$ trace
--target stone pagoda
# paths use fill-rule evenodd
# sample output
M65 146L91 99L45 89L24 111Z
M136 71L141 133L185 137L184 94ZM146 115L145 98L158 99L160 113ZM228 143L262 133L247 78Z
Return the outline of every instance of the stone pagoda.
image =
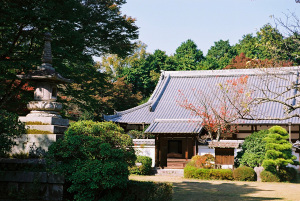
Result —
M18 75L19 78L27 80L35 85L34 97L34 101L30 101L27 105L27 107L30 111L30 113L23 117L19 117L20 121L24 122L26 124L26 128L30 130L29 131L24 140L27 145L22 147L26 150L30 147L31 149L33 145L37 147L44 146L43 149L47 149L48 144L52 141L56 141L57 137L62 137L62 135L67 128L69 124L69 120L61 117L59 113L62 108L62 103L56 102L57 98L57 84L65 84L70 82L70 80L63 78L59 73L55 72L55 70L52 66L52 61L51 42L52 38L50 33L45 33L44 39L45 43L44 50L42 57L42 65L37 68L37 70L34 70L27 74L22 75ZM43 139L50 142L41 142L36 139Z

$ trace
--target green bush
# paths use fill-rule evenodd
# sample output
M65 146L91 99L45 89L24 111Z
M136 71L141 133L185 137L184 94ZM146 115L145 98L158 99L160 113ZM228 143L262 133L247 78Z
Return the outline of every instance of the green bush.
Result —
M280 181L285 181L289 182L295 180L297 177L297 171L292 167L285 167L284 169L280 169L279 171L279 175Z
M253 168L245 166L243 166L238 168L233 171L233 176L234 180L241 181L255 181L256 174Z
M260 177L261 175L261 181L264 182L279 182L280 180L279 176L276 174L266 170L264 170L263 172L262 170Z
M111 194L111 200L118 200L113 198L119 196L115 192L120 189L126 189L129 175L128 166L133 165L136 158L133 146L132 140L128 135L124 133L122 128L111 122L78 121L72 124L65 133L64 139L57 141L50 146L47 156L47 161L51 172L63 174L65 177L67 191L69 192L68 199L73 200L99 200L103 197Z
M16 145L15 139L20 136L20 135L25 133L25 125L18 120L18 115L11 113L8 112L4 110L0 110L0 157L8 157L9 153L11 150L12 146Z
M233 179L233 175L232 170L228 169L202 169L192 166L189 165L184 168L184 177L187 178L191 178L207 180L231 180Z
M252 133L252 134L246 137L242 145L242 151L237 153L236 160L235 159L236 166L242 165L254 168L254 167L261 166L263 162L265 155L266 152L265 147L265 141L263 140L267 135L270 132L267 130L260 130L262 131Z
M129 168L130 174L144 175L148 175L152 174L152 158L145 156L137 156L137 161L136 159L135 163L139 163L143 164L139 166L134 166Z

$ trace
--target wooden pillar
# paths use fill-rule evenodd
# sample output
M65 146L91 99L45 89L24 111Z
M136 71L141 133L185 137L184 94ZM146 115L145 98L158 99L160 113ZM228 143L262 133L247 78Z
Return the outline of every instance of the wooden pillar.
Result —
M160 146L160 135L158 134L155 139L155 167L159 167L160 163L158 162L160 162L159 158Z
M188 137L186 137L186 147L185 158L187 162L188 159Z
M292 123L290 122L288 123L289 137L289 142L291 143L292 142L291 129Z
M193 139L193 144L194 142L193 149L193 156L195 156L197 154L196 149L196 137L191 138Z
M299 131L298 135L299 133L298 140L300 140L300 124L299 126ZM299 159L300 161L300 158Z
M161 168L163 168L167 166L167 160L168 144L168 140L165 136L161 136L160 141L159 157L159 163Z

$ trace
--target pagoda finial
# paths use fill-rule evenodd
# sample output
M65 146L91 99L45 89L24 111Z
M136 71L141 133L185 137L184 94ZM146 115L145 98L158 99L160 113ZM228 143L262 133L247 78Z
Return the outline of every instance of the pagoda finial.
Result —
M46 32L44 36L44 42L45 40L44 47L44 51L42 57L42 65L37 69L42 70L55 71L55 70L52 66L52 58L51 45L52 37L51 33L47 32Z

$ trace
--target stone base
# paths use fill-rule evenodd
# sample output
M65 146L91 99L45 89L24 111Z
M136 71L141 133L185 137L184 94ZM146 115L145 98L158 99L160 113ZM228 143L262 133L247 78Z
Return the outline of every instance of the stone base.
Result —
M62 118L60 114L59 116L59 112L53 111L40 111L34 110L36 111L32 111L27 115L25 116L29 118L44 117L51 117Z
M59 139L63 138L63 135L61 134L24 134L20 136L22 137L16 139L17 145L13 146L11 153L13 154L22 153L27 153L42 154L48 151L48 148L51 144Z
M30 116L26 115L28 116L20 116L19 119L22 122L40 122L44 124L55 125L65 126L69 126L69 121L70 120L56 117L44 117Z

